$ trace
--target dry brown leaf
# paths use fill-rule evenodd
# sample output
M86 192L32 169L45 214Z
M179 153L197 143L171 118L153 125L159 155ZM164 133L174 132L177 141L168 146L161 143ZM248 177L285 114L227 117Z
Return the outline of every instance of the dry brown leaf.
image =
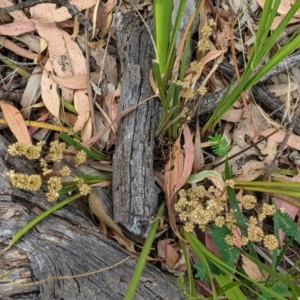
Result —
M29 34L23 34L19 36L16 36L13 38L19 41L20 41L26 45L27 45L30 50L35 52L39 54L43 52L47 47L48 46L45 40L35 35Z
M265 148L261 149L261 155L262 153L265 157L264 158L264 162L268 164L271 164L273 161L277 153L277 151L278 143L272 139L269 138L266 143Z
M116 225L111 217L106 213L103 205L101 200L93 190L92 190L90 194L89 195L89 206L92 212L100 221L104 223L106 227L113 230L120 235L120 236L125 238L119 226Z
M64 87L70 89L78 90L79 89L87 89L88 85L87 75L77 75L73 76L59 77L52 74L50 74L54 81L62 87Z
M299 82L290 82L290 86L286 83L282 84L278 84L268 85L267 87L270 92L275 94L278 97L282 96L297 90L298 88L299 90Z
M107 53L104 49L100 47L96 47L96 48L91 50L91 56L95 59L96 63L99 68L99 71L95 72L93 75L93 82L96 84L100 83L103 79L105 77L109 83L114 84L112 85L117 86L119 81L118 72L117 62L115 57ZM100 72L103 68L103 74L100 74ZM100 80L100 75L102 75L102 77ZM102 67L103 65L104 63L104 67Z
M110 0L105 3L103 3L102 0L97 14L98 16L96 27L100 30L102 30L105 26L106 21L107 17L113 9L117 3L117 0Z
M252 279L259 282L267 280L269 276L269 274L262 270L262 272L256 264L243 255L241 255L242 259L242 267L247 275Z
M247 114L245 110L244 113L241 119L233 133L232 138L233 136L233 140L236 144L242 148L248 147L246 135L247 136L253 139L255 134L247 116ZM261 132L266 129L270 127L260 112L257 106L253 104L249 104L249 106L248 106L255 128L256 132Z
M77 112L78 113L77 120L73 128L74 131L76 132L80 130L84 127L90 116L90 108L89 99L86 90L76 90L74 94L74 105Z
M277 16L275 17L270 29L273 30L275 30L279 25L284 18L286 16L282 15L281 16ZM297 13L298 17L296 18L291 18L291 21L290 19L289 24L299 23L299 19L300 15L298 14Z
M74 105L78 113L78 117L73 129L77 132L83 128L87 122L90 116L90 106L86 88L87 84L87 75L86 61L81 50L74 40L73 41L69 34L59 29L53 24L44 25L37 21L37 29L40 35L47 40L49 51L49 60L46 64L45 68L51 75L55 73L56 77L52 78L52 82L59 81L62 92L62 97L67 101L72 101L74 95ZM44 91L44 89L53 87L50 85L46 85L42 84L43 100L47 102L46 106L49 108L49 102L44 97L44 93L51 93L48 91ZM57 98L52 108L51 113L55 112L57 118L59 109L57 106L58 103ZM74 93L75 84L79 79L83 79L81 83L77 83L81 89L77 89ZM52 88L51 95L56 98L56 97ZM73 82L69 82L72 77ZM49 77L47 81L51 82ZM51 62L52 66L48 62ZM63 87L67 85L69 87ZM85 131L86 134L89 131Z
M14 19L15 20L22 20L27 19L27 17L25 13L23 11L19 10L17 11L15 11L8 14L11 15ZM14 1L10 0L1 0L0 3L0 7L3 8L14 5L15 3Z
M18 141L24 143L28 146L32 146L32 142L26 125L22 115L19 110L12 105L8 103L3 100L0 100L0 106L3 113L5 119L10 129Z
M49 59L45 66L45 70L59 77L63 77L75 75L72 71L72 66L69 57L68 49L66 48L67 43L64 38L63 31L57 28L55 24L44 24L37 22L36 23L37 30L40 36L46 40L48 44L49 55ZM73 90L61 87L62 97L67 101L72 101L73 97ZM43 92L43 85L42 90Z
M45 23L50 23L61 22L69 19L72 18L72 17L65 6L62 6L57 8L55 4L40 4L30 8L31 15L32 19ZM84 10L90 8L94 6L97 0L70 0L69 2L74 5L80 10Z
M34 23L32 20L28 19L24 19L22 20L14 21L14 22L6 24L0 25L0 34L2 35L11 36L15 36L31 32L35 31L36 28Z
M199 124L198 120L197 118L196 130L194 142L194 155L193 170L194 172L198 172L199 171L203 168L204 164L204 158L203 151L201 147L201 138Z
M157 243L157 247L158 255L159 257L164 259L166 264L169 268L173 268L176 263L179 259L180 258L178 252L178 246L175 242L174 239L163 239L165 240L161 240Z
M34 53L17 45L17 44L11 41L10 40L0 36L0 48L5 47L5 48L10 50L18 55L35 61L35 62L39 60L40 55L36 53Z
M112 130L115 132L116 132L120 119L120 114L118 110L118 104L116 98L120 96L120 86L118 86L116 90L112 93L108 93L106 97L105 98L105 102L107 106L108 110L108 115L110 120L109 120L112 126Z
M287 142L287 146L297 150L300 150L300 137L294 134L291 134ZM279 130L279 131L270 136L269 139L271 139L277 143L282 143L283 140L286 134L287 133L283 130ZM272 133L276 129L270 128L268 129L263 131L260 135L263 136L267 136Z
M286 15L290 9L291 7L295 2L299 0L281 0L279 6L277 10L277 13L281 15ZM267 0L257 0L257 2L261 8L263 8L266 1ZM298 10L298 13L294 16L296 17L300 17L300 10Z
M48 60L45 66L45 68L42 74L41 83L41 88L42 98L45 105L48 110L53 116L59 120L60 103L60 99L57 91L58 87L58 86L55 81L51 78L46 70L52 70L52 66L49 60Z
M107 124L106 124L101 116L98 111L95 111L95 116L96 130L98 137L98 142L100 142L101 146L104 147L106 146L109 140L109 138L111 130Z
M241 169L242 170L242 174L238 175L239 176L234 177L234 180L241 181L250 181L254 180L263 174L265 167L264 163L260 161L254 160L250 160L243 164L243 165Z
M194 157L194 147L192 137L189 128L185 122L182 126L185 144L184 147L184 153L181 148L180 141L181 137L178 137L172 148L171 153L171 157L166 166L165 177L165 191L168 204L169 204L174 196L185 183L188 177L190 176L192 169Z
M92 121L91 117L89 117L83 128L81 130L81 135L80 135L83 142L84 142L88 140L92 137L92 130L93 128Z
M275 18L271 26L271 30L275 30L278 26L279 24L288 12L293 4L299 0L281 0L279 6L276 12L281 15L276 17ZM300 14L300 10L298 10L296 14L294 16L289 22L289 24L299 22ZM257 0L257 2L261 8L263 8L266 0Z
M208 52L201 60L202 65L205 65L209 62L223 55L224 53L224 51L222 50L212 50Z
M23 108L22 112L25 118L29 118L31 110L31 106L36 103L37 99L40 97L41 93L41 85L42 69L40 66L36 66L32 72L30 77L27 82L25 89L23 93L22 98L20 103Z
M229 110L220 118L228 122L236 123L240 121L243 114L243 109L235 109L233 108Z
M171 226L174 232L179 236L181 236L176 228L176 222L175 217L174 206L176 199L176 194L179 190L185 183L187 179L190 175L192 171L193 164L194 158L194 148L192 136L188 126L185 122L182 126L183 135L185 144L184 145L184 153L181 147L180 142L181 136L178 137L171 150L171 156L165 167L164 182L164 188L168 210L169 217Z

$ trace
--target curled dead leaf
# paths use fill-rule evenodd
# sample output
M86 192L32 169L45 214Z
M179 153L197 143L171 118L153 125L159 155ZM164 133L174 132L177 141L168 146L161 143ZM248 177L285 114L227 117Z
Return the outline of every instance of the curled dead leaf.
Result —
M3 113L5 119L10 129L18 141L24 143L28 146L32 146L32 142L26 125L22 115L19 110L12 105L2 100L0 102L0 106Z

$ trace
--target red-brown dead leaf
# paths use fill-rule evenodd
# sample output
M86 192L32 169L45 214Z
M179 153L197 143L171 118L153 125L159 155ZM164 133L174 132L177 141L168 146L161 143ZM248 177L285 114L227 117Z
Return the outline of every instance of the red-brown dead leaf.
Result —
M76 132L80 130L84 127L90 116L90 108L89 99L86 90L76 90L74 94L74 104L75 108L78 113L77 121L76 122L73 128L74 131Z
M185 122L182 126L182 130L184 138L184 152L181 148L180 142L181 136L178 137L171 150L171 155L169 160L166 165L165 169L164 180L164 189L170 222L171 227L178 236L180 236L176 228L176 222L175 217L174 206L176 199L176 194L185 183L187 179L190 175L192 171L193 164L194 158L194 148L192 136L188 126Z
M62 87L64 87L70 89L78 90L79 89L85 89L89 86L88 85L87 75L79 75L62 77L58 77L53 74L50 74L54 81Z
M116 99L116 98L120 97L120 86L118 85L117 89L113 92L108 94L105 98L105 102L108 108L108 114L110 121L112 124L112 130L115 132L118 127L118 125L120 118L120 114L118 110L118 105Z
M300 137L294 134L291 134L287 142L287 146L297 150L300 150ZM286 133L284 130L279 130L279 131L269 137L269 139L271 139L277 143L279 144L282 143ZM270 128L265 130L259 135L266 136L267 136L272 133L275 129Z
M19 36L15 36L14 39L17 39L15 40L20 41L30 48L28 49L36 53L41 54L47 47L48 46L45 40L44 39L32 34L27 33Z
M68 77L76 74L72 74L72 69L69 57L68 49L66 47L67 42L65 40L63 36L63 31L57 28L55 24L45 24L37 22L36 24L39 35L47 41L48 45L49 55L49 59L45 66L45 70L51 74L55 73L56 76L61 77ZM67 101L72 101L73 95L73 90L62 87L61 89L62 93L62 97ZM43 92L43 85L42 90Z
M209 62L223 55L224 53L224 51L222 50L212 50L208 52L201 60L202 65L205 65Z
M297 0L281 0L279 6L277 10L277 13L281 15L286 15L290 9L291 7ZM267 0L257 0L257 2L261 8L263 8L266 1ZM299 17L300 15L300 10L298 10L298 13L296 13L295 17Z
M0 45L1 49L3 47L10 50L18 55L36 61L38 60L40 55L36 53L34 53L17 45L17 44L9 40L4 37L0 37Z
M45 123L50 114L49 112L46 112L44 113L39 117L38 118L37 120L36 118L36 122L43 122ZM28 131L30 135L32 135L38 131L40 129L36 127L29 127Z
M23 11L19 10L17 11L16 11L9 13L10 16L14 18L14 20L20 20L27 19L27 17L25 13ZM15 3L14 1L10 0L1 0L0 3L0 7L3 8L14 5Z
M41 83L41 88L42 98L45 105L48 110L53 116L59 120L60 103L60 99L57 91L58 87L57 83L56 83L48 73L47 70L52 70L52 66L49 60L48 60L45 66L45 68L42 74Z
M182 125L184 139L185 143L184 147L184 151L181 149L180 140L181 137L178 137L173 146L171 152L171 156L168 162L167 162L165 174L164 176L165 186L164 190L169 204L174 196L185 183L188 177L190 176L192 169L194 157L194 148L192 136L190 132L189 128L186 123Z
M176 263L179 259L180 257L178 253L178 246L174 241L173 239L163 239L165 240L161 240L157 243L157 247L158 255L159 257L164 259L166 264L169 268L173 268Z
M240 121L243 114L244 109L237 109L233 108L229 110L220 118L228 122L236 123Z
M242 267L247 275L252 279L259 282L260 281L264 281L268 279L269 276L270 275L263 270L262 270L253 262L249 259L243 255L241 255L242 257Z
M89 117L83 128L81 130L81 137L82 141L88 141L92 136L92 130L93 128L92 121L91 117Z
M72 18L72 17L65 6L62 6L57 8L55 4L40 4L30 8L32 19L37 20L44 23L50 23L61 22L69 19ZM70 0L69 2L74 5L81 11L92 7L96 4L97 0Z
M25 89L23 93L22 98L20 103L23 109L22 110L23 114L25 118L29 118L31 110L31 106L36 103L37 99L40 97L41 93L41 85L40 85L42 74L42 70L40 66L36 66L32 72L31 76L30 77L27 82Z
M28 146L32 146L31 138L29 134L28 130L22 115L19 110L12 105L2 100L0 102L0 106L5 119L10 129L18 141L24 143Z
M117 3L117 0L110 0L105 3L101 2L97 15L99 16L97 21L97 25L96 27L101 31L105 26L108 15L109 15Z
M14 21L14 22L6 24L1 25L0 28L0 33L1 35L12 36L16 36L27 33L35 31L35 25L33 21L29 19L24 19L22 20Z
M46 25L39 22L36 22L37 29L40 35L47 40L49 47L49 60L45 66L45 70L49 73L47 77L43 77L45 83L50 82L48 85L42 83L42 91L53 86L54 81L56 86L59 81L63 98L68 101L72 101L74 95L74 105L78 113L78 117L73 129L76 131L80 131L84 127L90 116L90 107L87 92L87 75L86 61L81 50L75 41L71 38L69 34L59 29L53 24L48 24ZM51 96L57 98L49 111L57 117L58 117L59 108L58 104L57 97L53 95L55 92L52 88ZM47 102L47 109L51 105L43 95L43 100ZM48 91L44 91L44 93L51 93ZM74 89L77 84L76 92ZM53 77L54 72L56 77Z

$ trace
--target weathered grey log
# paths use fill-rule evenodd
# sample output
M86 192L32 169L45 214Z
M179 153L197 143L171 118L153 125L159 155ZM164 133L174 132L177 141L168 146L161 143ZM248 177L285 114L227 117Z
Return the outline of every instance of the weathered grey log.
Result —
M101 235L93 224L88 214L84 212L84 201L77 201L59 210L29 231L15 246L0 256L0 299L123 299L135 264L136 260L114 242ZM10 186L6 173L11 168L17 171L29 173L34 171L31 165L18 158L6 157L7 142L0 134L0 248L7 246L10 238L23 226L35 216L44 210L50 207L42 192L32 193L15 189ZM181 299L180 294L177 289L173 278L163 273L158 269L148 264L143 274L135 299ZM80 277L75 275L100 270L103 270L97 273L93 273ZM128 257L121 265L113 266Z
M116 147L113 159L113 184L114 220L121 223L131 232L137 236L145 237L149 229L151 219L157 211L158 197L153 175L153 157L154 139L156 126L159 115L159 108L157 100L151 100L141 103L144 100L153 95L149 80L149 73L153 56L153 49L150 35L141 19L132 12L118 14L115 30L117 46L121 68L120 80L121 86L119 105L119 111L123 111L138 104L136 109L130 112L121 119L118 129Z

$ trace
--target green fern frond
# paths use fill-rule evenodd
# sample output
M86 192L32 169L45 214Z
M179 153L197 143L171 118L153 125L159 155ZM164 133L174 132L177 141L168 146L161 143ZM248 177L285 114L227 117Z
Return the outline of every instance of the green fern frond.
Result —
M279 228L281 228L285 234L289 236L294 238L297 234L298 229L296 224L294 221L288 214L284 213L283 213L279 210L277 210L274 215L274 218L277 218Z
M287 299L291 298L291 294L288 287L285 283L275 280L277 281L271 282L273 283L272 285L268 285L269 288L273 288L271 289L276 292L280 295L286 297L286 299ZM258 297L258 300L271 300L275 298L265 292L261 292L263 293Z
M211 235L216 245L223 260L227 262L230 266L234 267L234 261L238 259L240 252L240 251L237 247L228 245L225 240L226 235L230 233L229 229L225 226L221 228L218 227L213 225L211 228Z
M195 277L196 279L200 279L202 281L206 280L208 277L207 271L203 265L203 264L199 262L195 262L197 263L193 264L193 267L196 271Z
M298 230L295 236L294 235L294 240L300 244L300 231L298 228Z
M216 133L216 134L208 136L208 141L211 147L214 154L218 156L223 156L227 155L230 149L230 145L227 139L220 134L221 133Z

